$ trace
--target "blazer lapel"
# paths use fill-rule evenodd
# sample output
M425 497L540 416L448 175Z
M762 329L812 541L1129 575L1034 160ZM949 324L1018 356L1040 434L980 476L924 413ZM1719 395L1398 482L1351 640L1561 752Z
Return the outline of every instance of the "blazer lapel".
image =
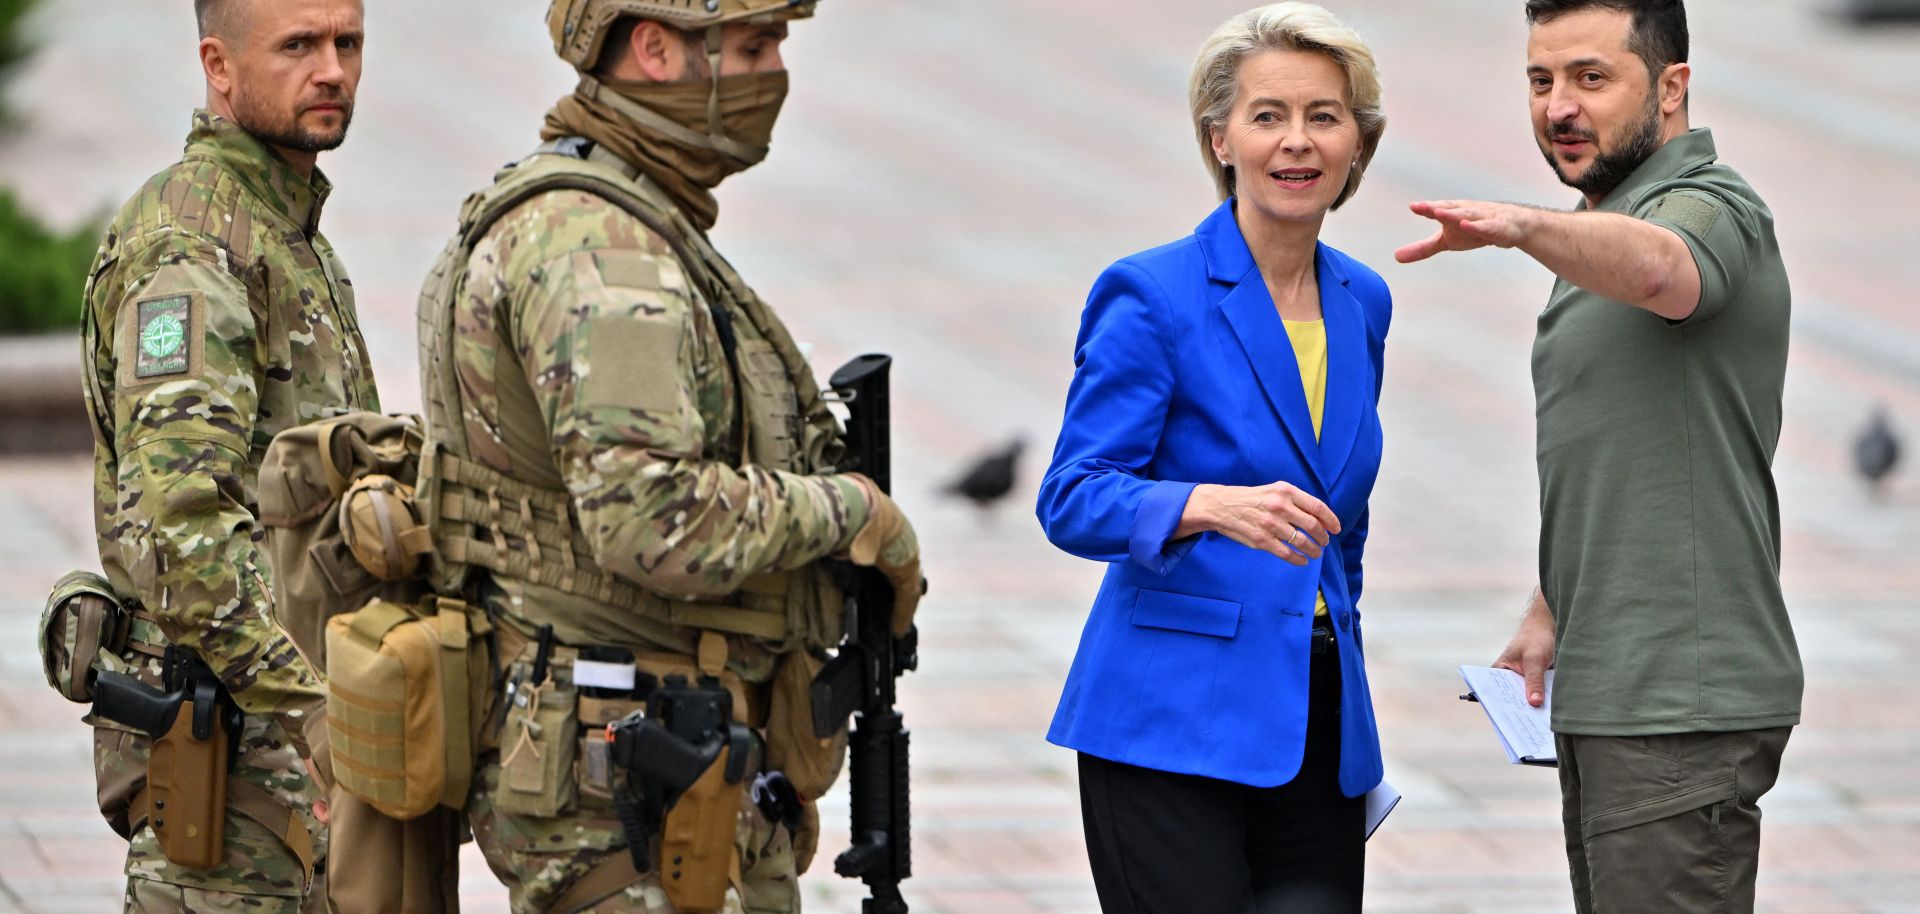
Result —
M1365 410L1371 407L1373 374L1368 363L1364 317L1359 303L1352 295L1345 272L1331 262L1323 243L1315 256L1322 311L1328 346L1328 379L1319 449L1328 487L1339 478L1352 451Z
M1317 481L1325 488L1328 481L1321 468L1321 446L1316 440L1298 366L1284 326L1258 269L1253 269L1221 300L1220 305L1253 367L1257 381Z
M1194 232L1207 263L1209 279L1226 290L1218 305L1227 318L1254 371L1255 379L1320 488L1326 489L1331 478L1322 474L1321 446L1316 439L1296 359L1283 323L1235 220L1233 198L1222 203Z

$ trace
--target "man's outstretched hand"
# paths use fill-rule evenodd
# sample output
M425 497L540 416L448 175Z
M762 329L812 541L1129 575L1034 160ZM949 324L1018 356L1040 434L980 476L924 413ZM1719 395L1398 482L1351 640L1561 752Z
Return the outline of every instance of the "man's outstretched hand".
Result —
M1490 245L1505 248L1518 246L1529 232L1535 211L1528 207L1511 204L1464 200L1417 201L1410 205L1411 212L1439 223L1440 229L1429 238L1399 248L1394 255L1398 262L1411 263L1424 260L1442 252L1472 250Z

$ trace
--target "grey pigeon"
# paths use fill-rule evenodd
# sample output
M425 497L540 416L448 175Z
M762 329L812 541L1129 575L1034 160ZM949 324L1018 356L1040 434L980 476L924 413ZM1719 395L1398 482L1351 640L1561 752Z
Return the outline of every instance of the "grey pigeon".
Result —
M1877 408L1867 426L1855 441L1854 454L1856 471L1872 490L1878 492L1899 462L1900 450L1900 441L1894 434L1884 408Z
M944 489L945 493L966 498L983 508L989 507L1012 491L1016 482L1018 460L1024 448L1024 439L1017 437L1004 448L981 458L962 475Z

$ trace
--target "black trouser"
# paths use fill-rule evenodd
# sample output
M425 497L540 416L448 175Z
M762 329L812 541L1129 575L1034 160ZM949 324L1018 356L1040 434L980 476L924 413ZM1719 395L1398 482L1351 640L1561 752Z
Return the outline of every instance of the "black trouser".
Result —
M1338 787L1340 678L1337 655L1330 646L1312 657L1307 736L1302 768L1294 780L1278 787L1259 788L1217 779L1152 770L1080 754L1079 771L1084 824L1094 881L1105 914L1313 914L1361 911L1365 846L1364 798L1345 798Z

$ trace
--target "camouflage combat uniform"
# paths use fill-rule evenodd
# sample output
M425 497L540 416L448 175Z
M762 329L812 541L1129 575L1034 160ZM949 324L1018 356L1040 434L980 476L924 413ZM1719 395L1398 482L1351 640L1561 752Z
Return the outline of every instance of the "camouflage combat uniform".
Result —
M269 570L256 546L256 481L262 455L275 433L344 410L379 408L345 270L316 227L330 184L317 172L307 181L237 125L200 110L180 162L155 176L124 206L107 231L89 281L84 332L88 404L95 424L95 520L106 576L121 599L138 603L151 620L134 631L150 652L130 652L122 669L158 682L159 662L152 649L169 642L189 647L206 660L247 714L231 778L262 789L298 812L324 861L324 830L310 815L316 788L305 763L302 724L324 706L323 684L271 616ZM147 826L130 835L127 906L130 911L297 911L309 890L307 873L279 836L258 822L229 811L224 866L194 871L166 861ZM130 830L129 805L144 783L150 740L110 722L90 718L96 729L95 761L103 815L124 835Z
M692 658L699 650L699 629L662 620L680 601L732 599L788 613L782 634L727 634L727 669L755 688L769 682L784 656L837 643L839 604L817 561L845 549L869 517L860 485L829 472L841 449L838 426L819 397L819 386L784 326L708 245L704 234L676 213L673 224L722 280L721 302L708 297L666 239L621 208L591 193L557 189L531 197L502 216L452 269L461 272L449 334L421 327L430 437L509 479L568 495L580 538L591 547L578 559L659 604L637 612L506 574L473 575L469 591L496 617L524 633L550 623L562 645L607 645ZM586 790L555 818L502 812L500 753L483 757L468 810L472 830L493 869L510 886L515 914L545 912L586 872L627 845L611 804ZM798 911L794 838L743 802L737 841L741 869L728 911ZM674 205L632 167L597 149L592 164L539 154L508 170L593 168L672 214ZM656 871L590 910L671 914ZM450 362L458 383L457 407L434 396L433 366ZM731 367L715 315L730 323L737 350ZM766 595L757 604L740 596L742 588ZM423 322L435 306L423 298Z

